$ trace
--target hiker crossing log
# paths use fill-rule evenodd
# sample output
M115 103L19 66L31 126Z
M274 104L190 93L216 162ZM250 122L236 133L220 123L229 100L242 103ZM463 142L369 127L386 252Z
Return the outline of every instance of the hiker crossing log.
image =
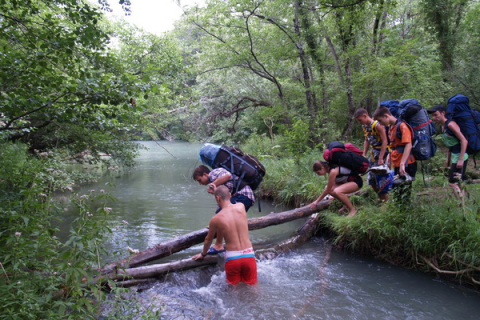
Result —
M107 273L117 269L132 268L167 256L203 242L208 232L207 227L175 238L159 244L114 263L107 265L102 269L102 273ZM249 230L255 230L264 228L270 226L284 223L309 216L316 212L326 209L332 200L324 200L319 202L316 208L312 208L306 206L284 212L274 213L273 212L265 216L248 219Z

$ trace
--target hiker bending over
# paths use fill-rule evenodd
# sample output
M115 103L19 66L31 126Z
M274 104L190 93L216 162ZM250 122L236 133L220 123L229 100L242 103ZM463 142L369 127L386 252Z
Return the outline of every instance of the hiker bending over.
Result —
M382 169L384 175L388 174L387 158L389 153L390 148L385 127L377 120L373 120L369 115L366 109L361 108L356 111L354 116L359 124L361 124L364 132L364 143L363 156L369 160L369 168ZM374 190L378 195L380 201L384 201L388 200L388 193L383 190L381 190L377 183L377 172L373 170L368 172L368 184L371 185Z
M216 188L221 185L225 185L228 189L232 195L231 200L232 203L236 203L239 202L244 204L246 212L251 207L255 200L254 194L250 186L247 185L234 194L234 184L233 179L237 179L239 178L233 175L225 169L219 168L211 170L205 165L200 165L194 170L192 178L200 184L203 185L208 185L207 192L213 194Z
M338 166L330 166L327 162L315 161L313 165L313 171L318 175L322 176L328 174L328 183L321 195L315 201L310 204L310 207L315 208L322 199L329 194L343 203L344 206L339 210L342 212L348 208L349 212L348 216L352 216L356 214L356 211L347 194L352 193L360 189L363 185L363 179L357 174L352 173L350 169Z
M446 118L446 108L442 105L437 105L428 110L428 113L432 115L432 119L442 127L442 135L444 143L448 147L448 151L446 163L446 167L450 166L449 173L449 182L453 189L456 197L462 197L463 193L458 183L465 179L465 173L468 161L468 156L467 151L468 141L462 133L458 124L454 121Z
M226 186L218 186L214 192L215 200L222 210L212 218L209 225L209 230L205 240L202 252L192 257L193 260L201 260L206 256L215 235L215 233L224 235L226 252L225 255L225 265L226 279L228 283L233 285L237 284L241 281L248 284L252 285L257 283L257 272L256 261L252 244L249 238L247 214L244 206L240 203L232 204L230 200L231 194Z

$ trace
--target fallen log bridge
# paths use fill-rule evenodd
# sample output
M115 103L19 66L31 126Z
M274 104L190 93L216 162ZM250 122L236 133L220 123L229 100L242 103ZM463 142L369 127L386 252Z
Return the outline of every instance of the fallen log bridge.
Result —
M207 265L216 265L219 260L218 256L206 256L204 259L196 261L191 259L185 259L173 262L162 264L155 264L133 268L119 269L114 273L112 272L100 280L106 280L106 278L117 281L117 285L124 287L128 287L146 282L154 281L158 277L172 272L176 272L195 268ZM256 255L257 259L272 259L280 253L296 248L300 246L311 238L315 232L317 227L320 215L317 213L312 215L294 235L290 238L272 248L260 250L256 250Z
M203 242L208 232L207 227L175 238L159 244L145 250L132 255L117 262L106 265L99 271L103 274L113 272L119 269L124 269L136 267L141 265L170 255L183 250L192 246ZM324 200L318 203L317 207L312 209L310 206L306 206L283 212L269 214L261 217L252 218L248 219L249 230L255 230L292 221L301 218L307 217L319 211L326 209L332 200Z

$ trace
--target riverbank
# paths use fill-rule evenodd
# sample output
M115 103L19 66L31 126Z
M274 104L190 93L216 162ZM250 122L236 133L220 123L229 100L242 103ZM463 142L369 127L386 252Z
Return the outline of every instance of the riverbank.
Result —
M463 201L456 199L443 173L439 171L429 170L433 174L427 174L424 179L420 169L413 187L413 194L410 208L402 211L391 201L378 205L376 195L365 182L363 190L368 191L365 196L352 196L351 199L358 212L356 216L349 218L339 214L340 203L336 200L328 210L322 213L321 230L327 231L333 242L345 250L374 257L392 264L410 269L433 273L443 278L454 279L460 283L476 290L480 290L480 215L477 200L480 196L480 184L463 184L467 194ZM319 151L308 152L294 158L284 155L280 155L278 149L270 147L271 153L266 149L244 150L260 156L262 162L267 169L267 174L261 188L262 195L280 203L292 205L296 207L308 204L318 196L326 183L326 179L313 174L311 166L314 161L323 158ZM431 167L439 167L443 160L440 155L430 162ZM255 144L258 148L263 145L257 141ZM468 170L476 173L474 168Z

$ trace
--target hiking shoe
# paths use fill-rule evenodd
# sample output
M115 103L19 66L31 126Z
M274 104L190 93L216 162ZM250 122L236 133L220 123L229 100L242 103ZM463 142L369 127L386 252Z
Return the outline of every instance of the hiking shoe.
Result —
M406 181L405 177L404 176L396 175L393 178L393 185L399 185Z
M414 180L416 179L410 176L411 175L406 174L405 176L395 175L393 178L393 185L399 185L405 182L415 181Z
M382 174L386 174L390 171L389 170L388 166L384 164L384 165L373 166L368 170L375 174L382 175Z

